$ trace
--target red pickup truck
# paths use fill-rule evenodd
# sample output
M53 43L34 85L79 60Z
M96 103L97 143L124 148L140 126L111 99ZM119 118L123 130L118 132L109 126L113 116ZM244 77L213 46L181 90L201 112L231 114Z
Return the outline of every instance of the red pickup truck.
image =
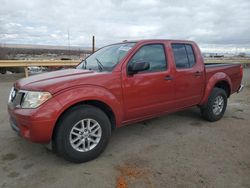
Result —
M112 130L121 126L148 119L194 106L199 106L203 118L209 121L217 121L222 117L226 109L228 97L232 94L243 89L241 82L243 74L242 66L237 64L204 64L203 59L198 46L193 41L171 40L141 40L139 41L130 41L109 45L100 49L84 60L74 69L62 70L28 77L17 81L14 85L10 94L8 105L11 126L20 136L37 143L52 143L53 149L67 160L74 162L84 162L95 158L103 151L108 142Z

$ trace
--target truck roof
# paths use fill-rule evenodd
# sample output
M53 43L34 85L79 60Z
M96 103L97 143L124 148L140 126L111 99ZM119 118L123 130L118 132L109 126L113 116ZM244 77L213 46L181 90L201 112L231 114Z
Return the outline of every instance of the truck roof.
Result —
M194 41L187 40L173 39L140 39L142 40L138 39L140 40L125 40L122 42L162 42L166 41L173 42L189 42L189 43Z

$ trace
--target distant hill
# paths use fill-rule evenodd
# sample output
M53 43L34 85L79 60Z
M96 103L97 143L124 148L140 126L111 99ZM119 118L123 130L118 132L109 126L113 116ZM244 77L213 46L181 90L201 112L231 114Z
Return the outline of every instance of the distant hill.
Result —
M46 49L51 50L49 49L54 50L69 50L69 47L67 46L63 46L47 45L40 45L24 44L0 44L0 47L5 48L14 48L31 49ZM83 51L81 50L88 51L93 49L90 47L73 46L70 46L70 50L79 50Z
M45 59L49 60L54 59L52 60L58 59L56 60L63 59L83 59L87 57L88 55L92 53L92 49L89 47L71 46L70 49L66 46L41 45L19 44L0 44L0 59L9 59L16 60L33 59L41 60L41 59L45 60Z

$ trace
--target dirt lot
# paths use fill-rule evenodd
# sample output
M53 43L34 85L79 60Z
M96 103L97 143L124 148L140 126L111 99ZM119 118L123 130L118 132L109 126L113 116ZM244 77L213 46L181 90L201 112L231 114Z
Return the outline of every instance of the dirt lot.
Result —
M197 187L250 187L250 69L246 69L244 81L246 88L242 93L233 95L230 99L227 110L223 119L214 123L210 123L201 119L198 108L194 108L159 118L125 127L115 131L107 148L103 154L95 160L84 164L72 164L58 157L53 153L47 150L44 146L28 142L18 137L11 129L8 122L8 116L6 108L9 91L13 82L21 75L0 75L0 138L1 142L0 147L0 187L17 187L21 188L36 187L117 187L188 187L192 188Z

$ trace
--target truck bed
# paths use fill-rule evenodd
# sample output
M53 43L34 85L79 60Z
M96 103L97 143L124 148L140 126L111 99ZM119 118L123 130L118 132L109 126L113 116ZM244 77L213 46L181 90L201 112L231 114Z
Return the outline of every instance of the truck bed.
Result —
M232 83L232 92L236 92L237 91L239 87L241 82L241 78L240 69L241 64L223 63L205 63L206 79L207 84L209 80L214 74L220 73L224 73L229 76Z
M215 67L228 66L233 65L237 65L239 64L225 63L204 63L204 64L206 68L209 67Z

